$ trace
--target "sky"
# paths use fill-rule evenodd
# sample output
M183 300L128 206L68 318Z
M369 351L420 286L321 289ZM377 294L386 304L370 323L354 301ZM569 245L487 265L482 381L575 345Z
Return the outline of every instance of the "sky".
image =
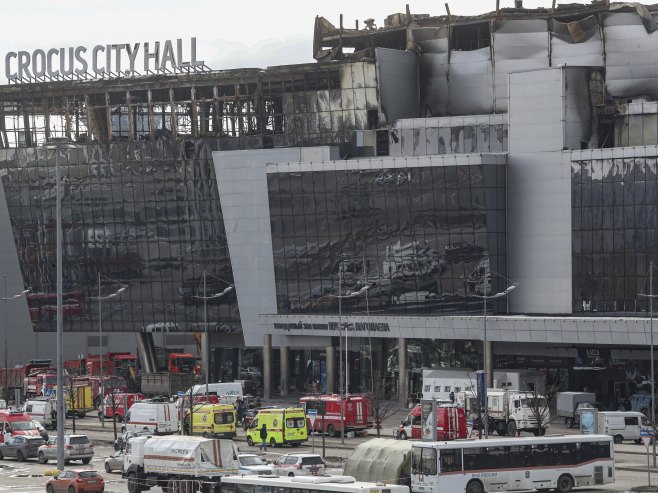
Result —
M182 39L197 38L197 59L203 60L212 69L257 67L312 62L312 40L315 15L321 15L337 26L342 12L345 26L354 26L357 19L362 28L364 19L374 18L377 26L383 26L383 20L389 14L405 11L406 1L380 0L333 0L325 2L310 0L250 0L245 2L218 0L114 0L110 3L96 0L23 0L19 2L3 2L0 41L3 63L5 53L12 51L84 46L91 50L96 44L137 43ZM453 15L475 15L495 10L496 0L447 0ZM408 0L412 13L446 14L445 1L429 0ZM551 0L524 0L525 8L550 7ZM515 0L500 0L501 7L513 7ZM571 3L563 0L557 3Z

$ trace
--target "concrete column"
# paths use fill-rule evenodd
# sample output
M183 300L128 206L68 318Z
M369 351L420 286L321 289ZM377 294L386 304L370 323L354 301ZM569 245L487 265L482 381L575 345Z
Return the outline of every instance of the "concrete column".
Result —
M399 407L402 409L408 407L407 398L408 391L407 386L407 349L406 340L402 337L400 337L398 343L398 357L399 379L398 391L399 395Z
M335 348L332 346L328 346L325 348L326 358L326 375L327 393L330 394L335 393L335 386L336 364L336 357Z
M484 344L486 345L486 349L484 352L486 357L484 363L484 369L486 373L486 384L487 388L493 388L493 383L494 367L493 363L494 359L493 350L493 346L492 341L488 341Z
M272 394L271 390L272 372L272 339L271 334L265 334L264 338L263 355L263 399L271 399Z
M280 396L287 396L289 392L289 350L288 346L280 346Z

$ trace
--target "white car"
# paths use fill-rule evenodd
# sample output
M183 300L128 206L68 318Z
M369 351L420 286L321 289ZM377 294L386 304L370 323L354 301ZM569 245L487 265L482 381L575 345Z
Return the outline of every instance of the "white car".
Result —
M260 457L255 454L243 453L238 453L239 469L239 474L245 475L262 474L273 474L272 467L266 465Z
M115 470L123 472L124 452L121 450L114 453L105 459L104 464L105 472L110 473Z
M324 475L325 471L325 463L322 457L316 454L311 454L302 453L298 454L287 454L283 455L276 460L272 464L274 474L281 476L286 476L290 477L302 475L313 475L317 476Z
M89 464L94 454L94 446L89 439L87 435L78 434L74 435L64 435L64 455L65 463L75 460L81 460L83 464ZM38 460L40 464L45 464L50 460L57 460L57 437L51 437L45 444L39 447L38 452Z

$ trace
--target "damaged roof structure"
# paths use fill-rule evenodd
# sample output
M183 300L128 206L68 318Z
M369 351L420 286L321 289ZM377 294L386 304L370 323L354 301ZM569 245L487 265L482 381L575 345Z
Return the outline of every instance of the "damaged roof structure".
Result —
M403 117L463 115L507 112L508 108L508 76L512 72L563 65L605 68L605 90L608 97L623 99L644 97L653 100L658 99L658 39L656 19L658 5L643 5L639 3L614 3L596 1L589 5L571 4L535 9L513 8L500 9L481 15L468 17L449 15L436 17L412 14L407 6L407 13L390 15L380 29L371 22L363 28L336 27L323 17L316 17L313 48L315 59L323 63L352 60L367 60L381 57L377 49L406 52L415 62L408 72L410 78L417 72L418 107L409 107ZM383 112L393 101L382 100Z

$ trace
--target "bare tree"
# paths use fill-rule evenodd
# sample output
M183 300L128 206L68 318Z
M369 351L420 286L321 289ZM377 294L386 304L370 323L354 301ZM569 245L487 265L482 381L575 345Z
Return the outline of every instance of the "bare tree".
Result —
M381 437L381 428L384 421L398 412L398 407L397 402L385 399L385 390L383 385L375 387L374 392L366 394L371 404L373 423L377 432L377 437ZM376 377L375 381L379 381Z
M550 409L555 407L559 387L555 384L547 382L544 395L540 391L540 387L536 381L532 388L529 404L532 418L537 421L537 430L534 435L543 435L548 425L555 416L551 417Z
M79 368L67 368L67 373L64 380L64 398L67 408L67 415L70 415L72 419L72 432L76 433L76 417L84 417L86 414L86 407L93 404L90 402L85 402L85 398L86 394L84 388L86 386L80 384L76 377L84 376L87 369Z

